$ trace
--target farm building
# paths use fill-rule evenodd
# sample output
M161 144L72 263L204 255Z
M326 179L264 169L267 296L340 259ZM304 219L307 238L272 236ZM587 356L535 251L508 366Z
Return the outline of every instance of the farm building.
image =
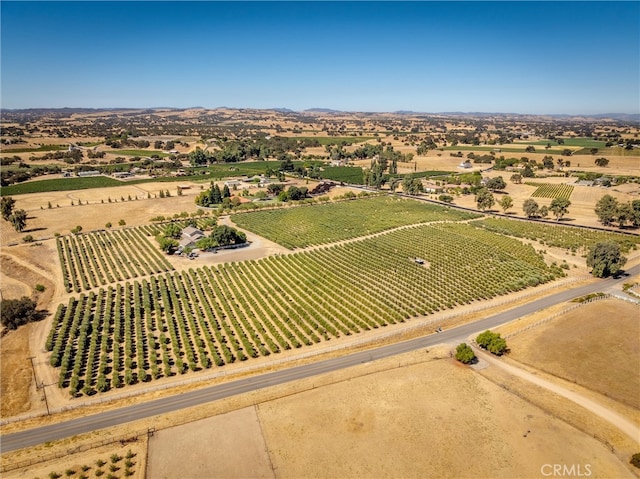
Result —
M115 178L120 178L120 179L124 178L128 178L133 176L133 174L128 172L116 172L111 175Z
M90 170L88 171L82 171L77 173L77 176L80 177L97 176L101 175L101 172L97 170Z
M205 236L204 232L194 227L190 226L182 229L182 237L179 243L179 249L191 248L195 247L195 244L197 241Z
M224 185L231 189L240 187L242 184L242 182L238 180L229 180L224 182Z

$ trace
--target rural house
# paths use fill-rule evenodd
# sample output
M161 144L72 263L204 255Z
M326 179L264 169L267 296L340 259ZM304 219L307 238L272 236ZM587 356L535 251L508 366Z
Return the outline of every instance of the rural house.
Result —
M182 237L179 243L179 250L182 250L186 248L194 248L197 241L205 236L204 232L192 226L188 226L182 230Z

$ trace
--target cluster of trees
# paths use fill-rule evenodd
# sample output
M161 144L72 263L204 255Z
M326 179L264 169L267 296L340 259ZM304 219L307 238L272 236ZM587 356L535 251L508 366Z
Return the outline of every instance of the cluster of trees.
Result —
M0 201L0 213L5 221L10 222L16 231L21 232L26 228L27 212L23 209L15 209L15 200L11 197L3 197Z
M117 136L106 137L105 144L113 148L121 148L125 147L140 148L144 149L149 147L150 145L149 141L145 140L134 140L129 138L129 133L124 132Z
M500 176L487 182L487 186L476 190L476 202L478 209L483 211L491 209L496 203L495 197L490 190L489 186L501 189L505 187L504 182ZM513 199L508 195L503 195L498 202L498 203L505 213L513 206ZM501 181L492 183L493 180L499 180Z
M19 167L14 169L2 168L0 172L0 186L4 187L16 183L20 183L35 177L47 174L61 173L61 168L57 165L39 165L31 166L21 161L19 157L14 157L18 159ZM3 158L1 162L1 166L14 163L14 159L9 159Z
M501 355L508 351L507 344L505 339L500 336L500 333L495 333L487 329L485 332L479 334L476 339L476 343L482 348L487 350L493 354L497 355Z
M420 178L414 178L410 175L406 175L402 181L403 192L409 195L417 195L422 192L424 192L424 188L422 182Z
M80 163L84 157L82 151L78 149L74 149L70 151L61 151L49 152L39 159L46 160L61 160L68 164L73 164Z
M278 194L278 200L285 202L290 201L297 201L304 200L308 195L308 188L304 187L291 186L285 191L283 188Z
M238 245L246 243L247 241L245 233L225 225L220 225L214 227L210 235L197 241L196 243L196 247L203 251L212 249L223 246Z
M222 191L216 183L212 182L210 188L206 190L201 192L195 199L195 203L200 206L208 207L221 204L225 198L230 198L231 194L229 189L227 185L224 186Z
M495 199L493 195L488 188L482 188L476 191L476 202L478 209L483 211L488 210L495 204Z
M537 218L546 218L549 214L549 212L553 213L557 221L558 221L570 211L568 209L572 202L565 198L554 198L549 207L545 206L540 207L536 201L532 199L528 199L523 202L523 211L528 219Z
M2 312L0 319L2 326L14 331L20 326L29 322L41 320L41 316L36 309L36 302L24 295L21 299L4 299L1 301L0 308Z
M212 163L228 163L239 162L251 159L262 160L274 157L280 159L286 154L291 153L297 157L308 147L316 147L321 145L317 139L296 138L275 136L273 137L263 137L255 139L250 138L238 140L233 140L223 137L216 143L219 149L211 152L206 152L198 148L189 154L189 161L195 166L200 166Z
M614 197L607 194L602 197L596 204L595 208L595 212L599 220L603 225L608 226L618 223L619 228L623 228L629 224L635 227L640 227L640 200L633 200L626 203L620 202Z

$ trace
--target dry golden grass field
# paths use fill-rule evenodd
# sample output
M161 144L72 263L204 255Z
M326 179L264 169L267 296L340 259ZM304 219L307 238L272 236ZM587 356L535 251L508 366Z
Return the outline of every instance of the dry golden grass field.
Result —
M510 358L590 389L634 408L640 410L640 314L640 305L617 299L605 299L582 306L540 326L516 335L509 339Z

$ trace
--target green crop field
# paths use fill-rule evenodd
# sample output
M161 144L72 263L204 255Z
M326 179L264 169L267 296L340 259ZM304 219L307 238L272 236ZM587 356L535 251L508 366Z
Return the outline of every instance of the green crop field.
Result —
M123 182L104 176L95 176L91 177L80 177L49 179L20 183L4 187L0 191L0 196L5 196L56 191L65 191L105 187L122 186Z
M497 218L488 218L472 222L473 225L481 227L493 232L516 237L531 239L550 246L564 248L575 251L586 252L588 248L599 242L605 242L609 241L618 243L623 251L626 252L640 244L640 236L627 235L613 232L598 231L572 227Z
M173 270L172 266L159 251L156 245L151 243L141 228L88 233L84 234L64 236L57 238L57 246L65 287L68 292L74 291L79 292L83 289L87 290L91 288L141 276Z
M111 149L109 150L105 150L105 153L116 155L132 156L145 157L150 157L154 155L161 157L167 157L171 154L166 152L156 150L134 149Z
M7 155L15 154L20 153L34 153L55 151L59 151L68 150L69 146L67 145L43 145L37 148L6 148L2 150L2 154Z
M363 170L361 167L345 166L337 166L333 167L329 166L325 166L320 174L323 179L325 179L352 184L362 185L364 182Z
M557 140L542 140L530 142L525 141L520 143L536 146L539 145L545 145L549 144L553 147L567 147L596 148L600 149L605 147L606 142L604 141L581 137L582 138L569 138L563 139L564 143L562 144L558 144Z
M526 182L527 185L536 187L536 189L531 196L533 197L554 198L569 199L575 187L565 184L551 184L530 182Z
M310 251L249 261L157 274L83 294L58 307L45 346L51 353L50 364L58 369L58 384L73 396L94 394L125 386L273 354L375 329L416 317L544 283L562 275L561 268L548 267L532 247L514 239L461 223L441 223L398 230L372 238ZM397 212L388 211L386 216L397 216Z
M291 249L329 243L375 233L400 226L431 221L471 219L479 215L414 200L384 196L379 197L319 205L310 207L296 207L237 214L232 219L239 226Z

